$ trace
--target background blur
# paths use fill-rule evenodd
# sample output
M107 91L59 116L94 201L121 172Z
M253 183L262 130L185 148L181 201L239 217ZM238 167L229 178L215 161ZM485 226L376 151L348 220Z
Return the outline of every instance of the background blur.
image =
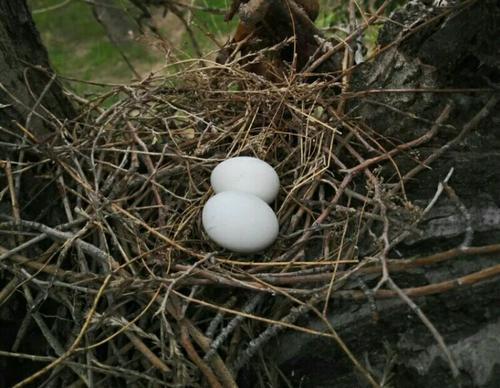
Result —
M162 71L165 65L179 59L184 59L201 54L210 56L220 46L226 42L237 21L237 16L229 23L224 22L224 12L230 4L230 0L45 0L29 0L30 7L53 66L60 76L68 78L68 86L77 93L83 96L106 89L106 83L127 83L134 79L139 79L154 71ZM333 33L342 35L343 27L348 20L341 0L322 0L321 15L315 24ZM377 26L367 33L368 41L375 41ZM376 7L376 1L365 0L366 6ZM178 12L174 13L165 4L175 7ZM104 84L100 85L89 84L85 81ZM190 32L185 28L188 24Z

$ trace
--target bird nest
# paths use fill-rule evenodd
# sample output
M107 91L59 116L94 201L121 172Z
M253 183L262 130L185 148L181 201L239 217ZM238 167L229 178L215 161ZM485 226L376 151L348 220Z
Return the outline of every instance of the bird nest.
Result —
M342 80L322 79L303 83L295 74L279 85L235 66L218 65L204 60L176 64L178 70L166 76L155 76L130 86L121 86L92 101L78 100L80 116L60 125L50 146L32 145L21 149L32 180L23 197L29 197L26 207L45 206L28 221L20 217L19 204L13 199L11 217L2 227L15 230L10 249L1 248L2 266L10 279L0 294L0 303L24 298L28 307L23 330L19 330L11 353L23 358L23 344L34 336L27 329L32 319L38 328L37 341L44 343L29 358L36 363L31 374L21 385L43 376L66 383L94 381L95 386L198 386L205 379L212 386L234 386L238 375L255 355L252 371L266 370L268 377L280 373L261 350L283 330L294 330L328 338L338 345L372 384L375 380L349 349L326 319L328 307L337 298L373 298L373 292L406 298L389 277L389 268L395 271L419 264L419 259L391 261L388 252L408 235L409 226L418 221L423 211L411 205L404 195L404 183L424 168L419 164L402 176L392 158L431 138L439 119L425 136L397 146L372 131L362 119L349 112L350 94L343 93ZM212 193L209 180L212 169L226 158L245 155L259 157L274 167L282 181L279 196L272 205L279 219L280 231L277 242L260 254L242 255L225 251L208 239L201 225L201 210ZM321 332L296 322L307 314L317 315L329 329ZM16 177L6 168L9 186L5 191L15 196ZM362 274L377 275L370 286L356 283ZM440 258L421 258L426 263ZM395 219L391 214L406 214Z

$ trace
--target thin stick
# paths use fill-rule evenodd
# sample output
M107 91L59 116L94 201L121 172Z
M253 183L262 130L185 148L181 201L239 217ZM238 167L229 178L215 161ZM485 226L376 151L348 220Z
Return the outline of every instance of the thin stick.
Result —
M387 283L391 289L395 291L402 300L414 311L431 333L437 342L439 346L445 355L452 371L453 376L456 378L459 376L459 371L455 362L448 348L445 343L443 338L436 328L419 307L395 284L393 280L389 276Z
M38 378L60 364L63 361L70 357L75 349L76 349L87 330L98 303L111 279L111 275L107 275L105 279L98 292L98 293L94 299L93 305L87 314L87 317L78 335L74 341L64 354L62 355L45 367L41 369L29 377L16 384L15 384L13 388L19 388L27 385L33 382Z

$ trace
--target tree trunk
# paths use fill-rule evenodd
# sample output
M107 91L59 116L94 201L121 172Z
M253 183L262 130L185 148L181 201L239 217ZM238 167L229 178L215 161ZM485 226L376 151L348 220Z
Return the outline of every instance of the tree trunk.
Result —
M9 170L19 209L23 217L30 219L49 215L57 197L57 188L53 185L47 185L44 177L37 177L33 169L21 175L17 170L21 170L22 166L17 166L17 162L24 162L30 157L19 148L24 144L37 144L43 147L48 140L51 132L57 130L61 125L59 121L74 116L73 107L63 93L59 83L52 75L46 50L42 43L25 0L1 0L0 5L0 187L2 191L8 185L5 171ZM8 305L0 306L0 350L11 349L26 311L26 305L23 298L18 294L11 296ZM11 358L0 357L0 386L10 386L21 377L31 375L40 365ZM27 346L24 351L36 353L45 347L43 339L33 327L29 328L33 333L27 335ZM0 290L5 291L14 283L4 280L3 269L0 273ZM0 237L0 245L11 246L16 243L3 233ZM0 205L0 214L13 214L12 207L3 202ZM9 169L4 161L11 163Z
M72 116L73 112L71 104L65 97L58 82L52 79L47 52L42 43L25 0L5 0L0 2L0 127L2 131L2 141L10 141L14 138L13 133L20 133L19 126L24 127L35 136L35 141L42 142L49 133L48 128L53 129L55 124L51 118L52 115L60 119ZM2 143L0 147L0 158L5 159L6 153L13 150L9 145Z
M444 193L420 225L420 231L406 238L392 257L430 254L461 245L499 244L500 240L500 107L498 103L500 74L500 8L497 1L470 1L456 8L436 8L414 0L394 13L380 32L378 42L387 51L357 69L353 77L353 91L363 91L363 97L350 104L351 113L367 119L368 127L400 144L426 133L449 103L451 110L446 126L415 153L397 157L396 162L402 177L415 166L415 160L428 165L428 171L407 182L406 193L413 203L425 207L436 193L438 186L453 168L449 185L454 192ZM410 307L395 295L388 299L381 293L375 294L378 320L357 284L351 285L358 293L340 292L330 308L329 319L353 353L371 366L370 371L380 382L384 376L394 387L452 386L475 387L497 387L500 380L500 303L498 275L487 281L467 288L467 280L453 280L498 265L498 254L459 255L453 260L391 275L400 288L408 289L452 280L453 290L446 292L438 288L426 296L410 295L442 336L460 373L458 378L453 377L446 357L429 330ZM290 332L279 338L275 357L294 386L323 387L361 387L369 385L339 348L330 341L318 337ZM319 319L310 319L309 327L327 330ZM372 288L377 280L365 275L364 282ZM427 161L428 156L445 151L435 162ZM428 88L430 92L411 92Z

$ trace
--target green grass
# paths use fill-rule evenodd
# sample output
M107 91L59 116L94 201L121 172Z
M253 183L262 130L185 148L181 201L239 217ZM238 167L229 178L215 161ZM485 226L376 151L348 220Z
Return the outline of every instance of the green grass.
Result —
M62 7L42 12L36 11L61 4L62 0L29 0L29 4L33 12L33 17L48 52L51 63L56 72L63 76L87 81L121 83L130 81L134 75L123 59L118 48L111 43L103 27L97 22L92 13L91 7L83 2L74 0ZM153 50L138 42L121 43L120 47L133 65L144 68L158 61L159 57ZM86 94L96 91L96 88L84 83L71 82L71 86L78 94Z
M111 43L103 27L96 21L90 5L81 0L27 0L33 12L33 17L48 51L50 60L57 73L66 77L89 81L108 83L127 83L135 76L124 61L118 48ZM224 44L234 29L238 19L237 14L230 23L224 22L224 16L196 10L193 14L191 27L196 40L204 53L217 49L214 39L220 44ZM132 42L120 43L121 49L139 73L145 74L164 60L161 54L142 42ZM326 27L347 23L346 7L337 0L322 0L321 14L317 21L317 26ZM67 84L78 94L85 95L101 91L103 89L83 83L71 82ZM183 58L197 56L187 32L183 34L179 48L183 53ZM204 7L227 9L231 0L195 0L194 5ZM366 35L368 45L373 46L378 28L375 26L370 28ZM119 5L132 11L138 12L127 0L118 0ZM160 28L165 37L169 37L169 29L175 28L167 22ZM43 12L36 12L43 9L48 9Z
M48 52L52 66L59 75L86 81L109 83L127 83L135 76L124 61L118 48L111 43L103 27L96 21L90 5L80 0L70 0L67 4L62 0L27 0L33 12L33 17ZM223 15L216 15L201 11L194 11L193 22L191 27L197 41L203 52L213 50L218 46L206 35L207 30L221 45L225 42L237 20L225 23ZM147 73L152 66L163 61L162 55L144 43L133 42L119 43L121 49L139 73ZM77 94L86 95L101 91L102 88L83 83L69 82L68 84ZM226 9L230 0L196 0L195 5L206 7ZM190 37L185 32L179 48L184 52L184 57L192 57L196 55ZM133 11L138 11L126 0L121 0L117 3ZM167 38L169 33L167 24L161 31Z

